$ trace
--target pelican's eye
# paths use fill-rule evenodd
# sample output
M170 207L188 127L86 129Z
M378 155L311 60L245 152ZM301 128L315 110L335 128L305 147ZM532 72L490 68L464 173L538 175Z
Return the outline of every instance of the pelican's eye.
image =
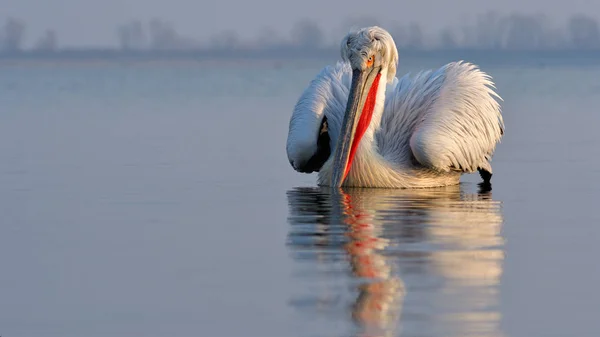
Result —
M368 60L366 62L366 66L369 67L373 66L374 60L374 56L372 56L374 55L370 56Z

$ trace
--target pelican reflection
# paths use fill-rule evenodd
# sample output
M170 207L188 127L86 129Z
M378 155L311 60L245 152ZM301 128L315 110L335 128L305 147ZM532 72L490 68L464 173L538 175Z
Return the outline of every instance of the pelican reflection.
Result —
M423 336L500 336L497 292L502 272L503 249L501 203L492 199L491 192L467 192L468 187L457 185L434 189L403 190L391 189L345 189L338 194L326 188L295 188L288 192L290 230L288 236L288 245L299 270L295 273L307 286L306 291L290 301L291 305L304 313L337 323L342 322L357 336Z

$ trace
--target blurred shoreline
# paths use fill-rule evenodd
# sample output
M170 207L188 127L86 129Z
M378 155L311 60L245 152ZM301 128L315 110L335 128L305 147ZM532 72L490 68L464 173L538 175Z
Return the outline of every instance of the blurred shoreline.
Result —
M565 22L558 22L542 14L492 12L478 14L473 20L466 20L457 25L432 31L419 22L391 22L383 23L373 17L349 17L343 20L339 29L324 29L318 21L306 18L293 22L290 30L266 26L253 37L243 36L226 26L218 27L208 37L200 38L180 33L174 23L158 18L141 20L133 19L115 28L115 45L96 46L93 40L86 41L86 46L77 46L61 41L59 32L50 27L42 32L31 32L26 22L18 18L8 17L0 23L0 60L1 64L40 63L56 63L131 62L135 63L219 61L224 62L313 59L330 58L334 60L339 58L339 44L344 34L351 30L366 26L379 25L387 29L393 37L401 58L406 57L457 59L477 60L481 55L497 64L509 64L515 60L528 63L553 64L565 59L586 64L596 64L600 58L600 23L588 13L571 15Z
M339 52L336 48L312 50L303 50L295 49L234 50L196 50L174 51L127 51L116 49L82 49L62 50L49 52L35 51L25 51L9 53L0 53L0 66L21 65L84 64L131 64L135 65L152 64L205 64L209 65L258 64L284 65L290 63L317 61L326 60L333 63L340 59ZM513 51L499 50L461 49L413 50L399 48L400 60L420 59L443 60L447 62L462 60L470 62L498 65L526 64L536 66L587 65L600 65L600 50L583 51L579 50Z

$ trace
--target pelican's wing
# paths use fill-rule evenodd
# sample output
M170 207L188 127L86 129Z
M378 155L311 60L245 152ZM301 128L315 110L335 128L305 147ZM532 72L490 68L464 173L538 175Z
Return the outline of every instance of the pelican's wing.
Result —
M405 76L388 92L380 132L376 135L381 154L389 160L398 163L416 159L422 165L438 171L452 171L473 172L480 168L491 173L490 160L496 145L503 135L504 127L500 106L496 98L501 100L494 90L494 85L490 77L475 66L461 61L450 63L435 71L420 72L415 78Z
M310 83L300 97L291 116L287 141L287 153L290 163L296 171L308 173L318 171L329 157L332 145L337 139L340 132L349 90L351 83L352 72L348 63L339 62L334 66L326 66Z

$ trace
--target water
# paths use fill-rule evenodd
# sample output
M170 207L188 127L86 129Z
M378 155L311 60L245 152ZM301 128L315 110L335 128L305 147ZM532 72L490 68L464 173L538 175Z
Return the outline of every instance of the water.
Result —
M0 73L0 336L442 336L597 336L600 332L599 212L600 182L599 132L600 66L562 63L544 67L531 62L497 65L484 59L478 61L493 75L502 98L507 132L495 155L492 192L478 191L478 175L464 176L461 186L421 191L349 190L339 196L315 187L315 176L294 173L286 159L285 144L289 114L301 90L328 60L239 63L124 65L35 65L1 66ZM444 59L401 59L400 73L442 65Z

